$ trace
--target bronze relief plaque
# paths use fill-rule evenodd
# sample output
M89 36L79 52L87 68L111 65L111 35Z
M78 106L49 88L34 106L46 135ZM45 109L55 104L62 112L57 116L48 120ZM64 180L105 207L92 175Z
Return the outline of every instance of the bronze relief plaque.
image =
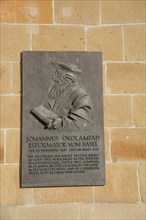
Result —
M23 78L22 86L23 90L22 95L22 159L21 186L24 187L63 186L101 185L105 185L105 167L104 144L103 117L103 102L102 79L102 58L100 52L22 52L22 74Z

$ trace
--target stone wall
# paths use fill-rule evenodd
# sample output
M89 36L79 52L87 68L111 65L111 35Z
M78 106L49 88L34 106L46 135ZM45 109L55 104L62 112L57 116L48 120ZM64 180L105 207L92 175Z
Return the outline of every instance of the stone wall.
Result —
M145 96L145 19L146 13L145 8L146 2L143 0L118 0L112 1L108 0L76 0L72 1L54 0L29 1L21 0L1 0L1 94L1 140L0 144L1 182L1 219L19 219L17 220L25 219L70 220L101 219L109 220L116 219L133 220L135 219L140 220L145 219L145 204L146 200L145 193L145 140L144 136L145 132L144 104ZM107 184L103 187L58 187L36 188L23 189L19 187L19 183L20 137L20 112L21 86L20 63L20 51L45 50L52 51L56 50L73 51L103 51L103 57L104 112L105 130L106 166Z

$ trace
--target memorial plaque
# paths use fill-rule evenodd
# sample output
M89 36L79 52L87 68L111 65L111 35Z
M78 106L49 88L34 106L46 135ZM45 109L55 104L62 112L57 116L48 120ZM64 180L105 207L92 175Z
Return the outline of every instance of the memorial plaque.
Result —
M21 187L65 186L100 185L105 185L105 169L104 146L103 117L103 103L102 80L102 57L101 52L40 52L22 52L22 74L23 78L22 86L23 90L22 95L22 160Z

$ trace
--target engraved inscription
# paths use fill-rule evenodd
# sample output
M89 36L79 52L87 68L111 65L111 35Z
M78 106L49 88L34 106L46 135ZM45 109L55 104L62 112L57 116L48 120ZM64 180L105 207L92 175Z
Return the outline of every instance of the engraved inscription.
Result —
M63 135L59 140L59 136L33 136L27 137L26 144L27 142L28 156L27 154L28 164L28 171L29 175L60 174L67 174L86 173L92 170L99 170L99 155L98 150L99 152L98 140L100 139L98 135L89 135L79 136Z
M99 168L99 154L63 154L61 155L30 155L28 156L29 174L32 175L51 174L69 174L82 173L86 173L91 170L98 170Z

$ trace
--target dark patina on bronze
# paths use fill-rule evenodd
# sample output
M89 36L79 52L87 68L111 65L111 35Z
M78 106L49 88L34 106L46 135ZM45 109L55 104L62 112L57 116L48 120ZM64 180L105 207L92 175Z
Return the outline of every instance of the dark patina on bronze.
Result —
M100 185L105 185L105 169L104 146L103 117L103 103L102 80L102 60L100 52L40 52L22 52L22 68L23 82L22 107L22 160L21 187L63 186Z

